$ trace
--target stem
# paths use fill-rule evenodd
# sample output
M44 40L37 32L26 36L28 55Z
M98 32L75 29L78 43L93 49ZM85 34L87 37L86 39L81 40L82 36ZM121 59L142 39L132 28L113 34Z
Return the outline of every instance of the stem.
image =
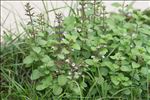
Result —
M94 0L94 22L95 22L96 10L96 0Z

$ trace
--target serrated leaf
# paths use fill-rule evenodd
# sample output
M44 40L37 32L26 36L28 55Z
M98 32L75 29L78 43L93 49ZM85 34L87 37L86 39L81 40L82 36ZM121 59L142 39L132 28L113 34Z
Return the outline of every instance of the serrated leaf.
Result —
M51 85L52 85L52 76L48 76L42 80L41 81L36 87L37 88L35 89L40 91L45 89Z
M42 46L45 46L47 43L48 42L40 38L38 40L37 38L37 43Z
M121 71L127 72L131 71L131 70L130 66L122 66L120 67Z
M116 85L118 85L120 83L117 78L118 77L112 76L111 77L111 81Z
M57 54L58 58L63 59L66 57L62 54L58 54L58 56Z
M67 54L69 54L69 51L65 48L63 48L62 51L62 53Z
M30 78L32 79L30 80L35 80L40 78L40 77L44 75L37 69L36 69L34 70L33 70Z
M39 53L41 52L41 48L39 47L34 47L32 48L34 52Z
M135 68L139 68L140 66L138 63L134 62L132 62L132 67Z
M23 61L24 64L29 64L33 63L34 60L33 60L32 56L28 55L30 56L26 56Z
M107 75L109 71L107 68L100 68L100 71L103 76L107 76Z
M141 72L143 75L147 75L148 73L148 68L147 67L143 67L141 68Z
M54 86L53 89L53 94L56 95L60 95L62 93L63 89L59 86Z
M65 85L67 82L67 77L65 75L62 75L58 76L58 84L61 86Z
M41 60L42 62L47 63L50 61L51 61L51 59L48 55L44 55L42 59Z
M94 65L94 63L92 59L86 59L85 62L89 65Z
M73 44L72 48L73 46L73 49L80 50L81 49L79 44L78 43L74 43L76 44Z

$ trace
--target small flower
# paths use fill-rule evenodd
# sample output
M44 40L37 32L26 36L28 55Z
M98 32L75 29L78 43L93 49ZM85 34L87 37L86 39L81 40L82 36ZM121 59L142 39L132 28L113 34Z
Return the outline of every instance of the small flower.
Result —
M74 49L71 49L71 51L74 51Z
M52 46L52 50L53 49L56 47Z
M91 56L91 58L95 58L95 56Z
M86 75L82 75L83 79L85 76Z
M77 69L75 70L78 70L78 67L77 66L73 68Z
M81 29L80 28L76 29L80 32L81 32Z
M107 47L107 45L104 45L104 47Z
M66 59L65 62L69 63L71 61L68 59Z
M75 63L72 63L73 68L75 65Z
M102 57L103 58L105 58L104 54Z
M132 33L132 37L135 37L137 35L133 34Z
M65 34L67 34L67 32L62 33Z
M83 73L79 72L77 73L80 75Z
M129 17L133 16L132 15L130 11L127 15Z
M76 79L80 78L79 77L79 75L76 71L74 77Z
M130 45L131 49L133 46L134 45Z
M90 65L85 65L85 67L88 67Z
M68 79L72 79L72 77L71 76L67 76Z
M100 47L101 46L97 46L98 50Z
M72 74L69 70L68 74L71 75Z

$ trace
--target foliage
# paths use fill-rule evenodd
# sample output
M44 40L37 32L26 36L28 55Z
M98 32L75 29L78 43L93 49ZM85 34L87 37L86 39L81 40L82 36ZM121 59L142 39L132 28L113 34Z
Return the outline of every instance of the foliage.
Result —
M110 13L106 12L105 8L102 3L97 1L91 2L79 2L81 9L76 11L72 9L70 10L74 13L64 18L58 13L56 17L57 22L57 26L53 26L46 22L47 20L42 17L39 17L43 20L38 20L38 18L34 16L30 16L30 23L24 27L26 34L24 34L24 39L19 40L19 39L14 42L16 44L10 44L10 47L6 47L2 45L1 55L1 59L2 66L8 70L2 69L2 75L5 79L9 74L9 70L14 71L14 67L22 72L19 65L16 65L20 63L25 74L22 78L27 80L32 88L36 95L37 96L26 95L25 88L26 90L26 85L23 84L21 90L25 96L24 98L36 99L40 98L45 100L46 98L50 98L56 100L65 98L70 100L79 98L82 100L85 98L95 100L100 99L109 100L109 98L122 98L134 100L137 99L137 100L141 99L145 100L148 99L150 70L150 28L150 24L144 23L148 20L150 20L149 16L138 10L134 10L131 5L122 8L122 5L116 3L112 5L119 8L119 13ZM20 87L14 85L12 88L20 89ZM10 63L11 68L6 67ZM15 77L16 75L20 76L20 74L16 72ZM9 84L7 79L4 83ZM9 58L10 53L13 55ZM20 82L21 78L16 82ZM8 52L12 50L11 53ZM17 63L14 65L12 64Z

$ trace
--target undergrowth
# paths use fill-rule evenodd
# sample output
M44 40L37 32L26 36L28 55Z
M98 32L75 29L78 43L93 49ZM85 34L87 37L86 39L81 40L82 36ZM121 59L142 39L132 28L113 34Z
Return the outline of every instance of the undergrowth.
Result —
M150 88L149 84L150 78L150 15L149 10L142 11L132 8L132 3L129 5L114 3L113 6L119 9L118 13L112 12L107 12L102 2L94 0L96 1L86 1L78 2L78 8L74 8L68 5L67 6L70 10L69 15L65 18L61 13L57 13L57 9L53 10L55 14L55 25L50 25L48 14L48 9L43 1L46 13L42 12L39 14L34 14L33 9L28 2L25 6L26 14L30 20L27 25L21 25L25 32L15 36L6 30L3 36L4 41L1 44L0 60L1 66L1 96L2 100L149 100L149 95Z

